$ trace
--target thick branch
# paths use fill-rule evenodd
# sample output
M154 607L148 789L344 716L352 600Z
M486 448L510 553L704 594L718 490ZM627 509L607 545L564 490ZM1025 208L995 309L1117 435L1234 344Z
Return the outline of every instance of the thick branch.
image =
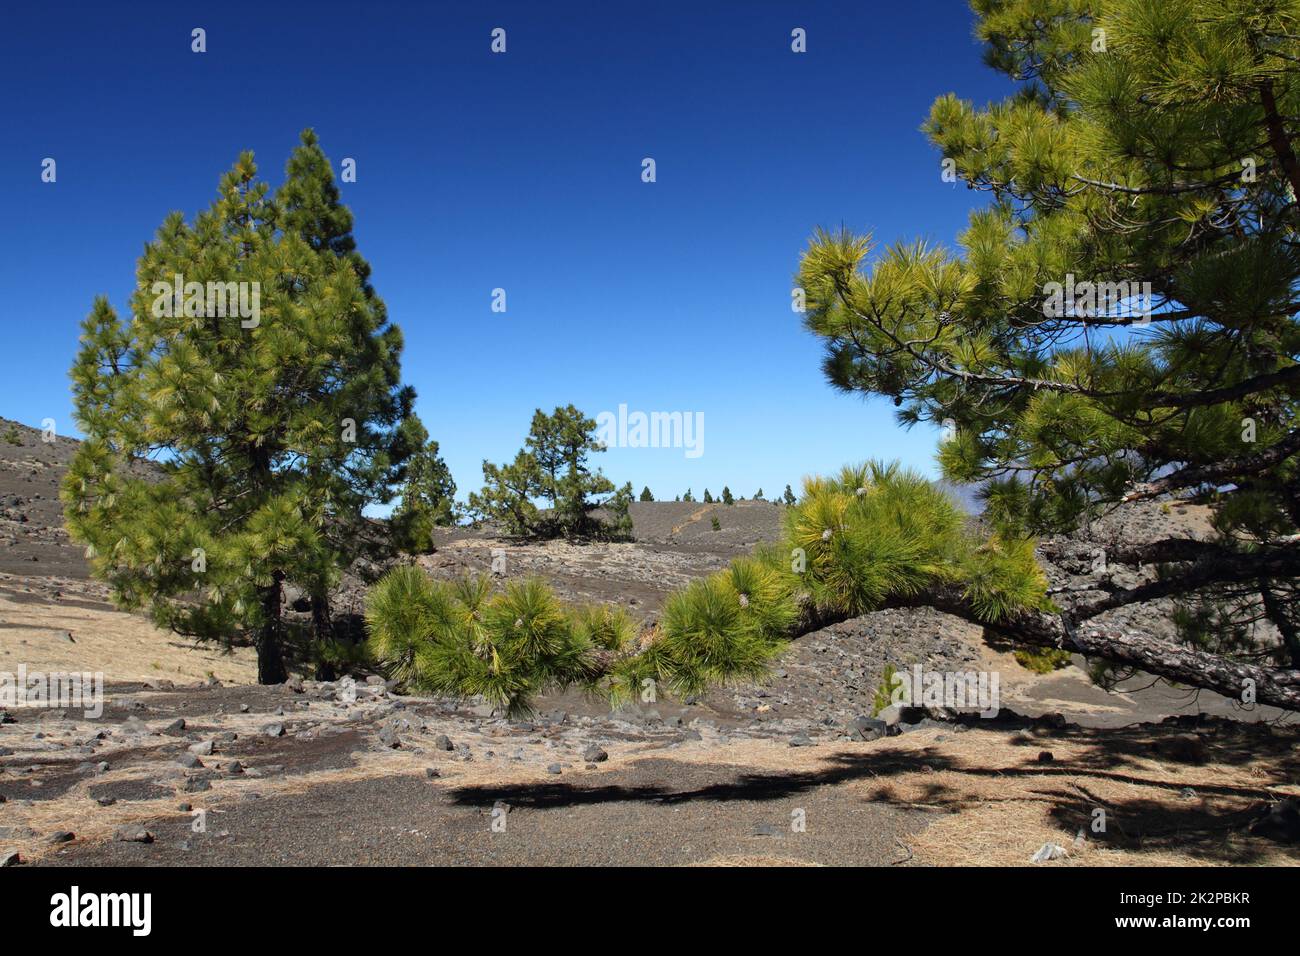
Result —
M1207 484L1218 485L1236 482L1239 478L1258 474L1280 464L1300 450L1300 430L1292 432L1284 439L1255 454L1208 464L1185 466L1161 478L1134 487L1122 500L1129 501L1151 498L1170 491Z
M1271 668L1235 660L1143 634L1078 628L1061 616L1038 612L1026 612L995 626L988 625L974 616L959 587L931 589L909 598L892 600L889 606L902 607L930 606L982 626L989 626L1017 642L1037 646L1071 649L1086 655L1133 667L1173 681L1214 691L1232 699L1241 699L1243 690L1253 681L1256 702L1300 712L1300 671Z

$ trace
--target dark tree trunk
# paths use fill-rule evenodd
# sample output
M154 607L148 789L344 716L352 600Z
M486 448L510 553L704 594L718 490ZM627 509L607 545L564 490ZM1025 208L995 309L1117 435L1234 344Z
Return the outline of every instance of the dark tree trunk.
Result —
M258 668L258 683L263 685L284 683L288 678L283 659L283 642L281 608L283 572L278 570L273 573L273 583L262 591L264 620L257 642Z
M313 593L311 597L311 608L313 639L314 647L319 651L333 636L333 628L328 594L322 592ZM318 654L315 671L315 680L332 681L337 679L337 674L332 663Z

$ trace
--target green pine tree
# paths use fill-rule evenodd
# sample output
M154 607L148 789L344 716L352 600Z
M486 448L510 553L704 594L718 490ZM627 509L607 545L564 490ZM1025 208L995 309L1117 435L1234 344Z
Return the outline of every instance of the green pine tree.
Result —
M703 496L702 503L713 503L714 499L712 498L711 494L707 488L705 488Z
M782 497L782 501L788 506L794 506L796 503L796 498L789 484L786 484Z
M395 538L404 549L412 553L427 553L433 549L432 536L434 528L453 524L455 520L455 498L456 487L449 470L439 453L437 441L425 440L410 458L406 468L406 478L400 489L401 501L391 516Z
M648 486L643 486L643 489L638 499L642 502L651 502L655 500Z
M612 523L601 522L591 513L602 507L623 507L619 490L598 470L590 471L588 455L605 450L596 437L596 423L572 405L556 408L551 416L536 409L525 445L512 465L499 467L485 461L483 465L485 485L481 492L469 495L469 507L481 518L499 521L510 534L534 537L614 536L620 538L630 535L630 519L616 513ZM550 507L543 513L531 502L543 498Z
M188 224L179 212L168 216L138 262L130 322L123 323L105 298L98 299L83 326L82 347L71 372L77 419L85 435L61 488L69 532L86 546L94 575L108 583L119 606L146 609L158 624L197 638L256 645L261 683L286 679L286 643L301 647L304 659L329 633L328 588L367 542L361 508L388 501L424 431L411 412L414 391L400 384L401 336L367 282L368 268L354 250L350 213L342 206L314 134L307 130L289 163L286 182L272 196L248 152L222 177L215 202ZM281 612L289 586L312 596L311 626L293 627Z
M724 486L722 491L721 500L725 505L734 505L735 500L728 486Z
M925 128L952 172L991 199L975 212L956 252L913 242L875 252L869 236L819 231L802 260L798 280L808 297L807 325L826 345L825 373L834 387L889 397L901 422L944 425L939 464L950 481L981 483L989 517L1008 534L1069 530L1115 504L1171 496L1212 506L1214 538L1177 531L1147 543L1123 542L1106 555L1109 565L1160 564L1160 578L1073 603L1065 616L1020 620L1008 632L1027 643L1062 645L1241 699L1245 690L1282 707L1300 707L1300 480L1299 257L1300 195L1300 6L1232 0L979 0L973 4L988 61L1019 86L1007 100L982 108L948 94L935 101ZM1086 625L1108 610L1159 598L1218 605L1215 615L1181 614L1181 643L1140 630L1117 641ZM1242 647L1234 625L1267 619L1275 634L1255 627L1255 646Z

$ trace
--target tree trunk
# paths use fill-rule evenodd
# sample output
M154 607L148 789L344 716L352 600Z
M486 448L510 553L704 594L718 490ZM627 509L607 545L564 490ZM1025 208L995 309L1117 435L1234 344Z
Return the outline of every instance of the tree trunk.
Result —
M313 592L310 599L311 607L313 642L314 647L318 652L333 635L328 594L322 590ZM315 679L321 681L332 681L338 678L333 664L317 654Z
M929 606L1002 633L1019 643L1070 650L1136 668L1179 683L1214 691L1240 701L1247 690L1253 691L1254 702L1300 712L1300 669L1275 668L1234 660L1185 645L1138 634L1084 629L1068 617L1040 612L1025 612L997 625L989 625L975 618L959 587L933 588L904 600L889 602L889 606Z
M273 574L273 583L262 591L264 619L257 641L258 671L258 682L263 685L284 683L288 677L283 660L281 606L283 572L276 570Z

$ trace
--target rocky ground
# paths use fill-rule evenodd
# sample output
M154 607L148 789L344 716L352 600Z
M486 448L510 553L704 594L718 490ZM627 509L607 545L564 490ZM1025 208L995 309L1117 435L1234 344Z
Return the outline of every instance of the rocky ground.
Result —
M250 651L197 647L112 608L62 527L57 492L75 441L41 442L39 433L0 419L0 671L30 668L103 671L111 704L98 720L75 710L12 708L0 718L0 860L58 864L341 863L1023 863L1046 842L1069 852L1051 865L1186 862L1291 862L1286 797L1300 794L1294 729L1272 711L1237 712L1230 701L1133 677L1112 694L1093 686L1079 665L1038 677L969 625L933 611L882 610L794 641L767 685L729 688L687 702L657 701L611 713L606 703L571 694L545 698L531 721L509 721L474 703L398 696L376 674L341 683L256 687ZM635 544L517 544L467 529L445 529L424 565L438 576L490 569L495 551L505 558L505 579L540 574L565 598L621 603L644 621L653 619L670 591L779 534L784 508L764 501L733 504L635 503ZM866 718L886 664L941 670L995 670L1001 675L1002 717L954 722L945 713L890 715L890 728ZM1204 524L1199 511L1163 514L1155 506L1102 522L1085 534L1044 541L1040 553L1055 588L1082 595L1098 580L1096 553L1117 542L1160 533L1172 521ZM1120 611L1103 626L1161 627L1167 607ZM1123 827L1074 840L1096 805L1110 807ZM336 595L338 614L360 609L366 568Z

